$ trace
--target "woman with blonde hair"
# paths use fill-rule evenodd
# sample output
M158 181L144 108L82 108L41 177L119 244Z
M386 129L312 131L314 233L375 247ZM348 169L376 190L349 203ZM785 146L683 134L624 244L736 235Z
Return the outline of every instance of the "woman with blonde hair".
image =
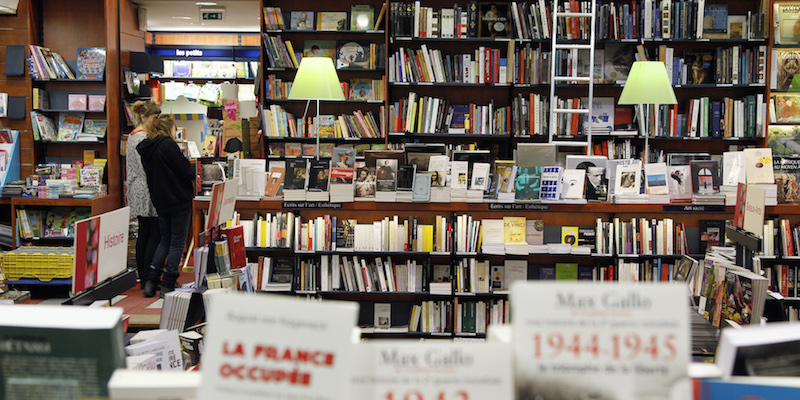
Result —
M150 267L147 271L144 292L144 296L153 297L160 283L161 294L173 291L180 273L179 266L186 241L191 215L191 209L194 192L195 171L191 164L184 156L175 140L176 126L174 122L169 116L161 115L153 120L148 130L147 140L142 141L137 147L145 170L152 203L157 211L161 237ZM162 271L164 276L161 281Z
M137 125L129 135L126 145L126 188L127 203L130 208L130 216L138 219L138 234L136 242L136 260L138 276L141 288L144 289L146 271L151 263L156 249L160 241L160 232L158 222L158 215L151 200L145 173L139 154L136 150L136 146L147 138L147 128L153 120L161 114L160 106L151 101L137 101L131 107Z

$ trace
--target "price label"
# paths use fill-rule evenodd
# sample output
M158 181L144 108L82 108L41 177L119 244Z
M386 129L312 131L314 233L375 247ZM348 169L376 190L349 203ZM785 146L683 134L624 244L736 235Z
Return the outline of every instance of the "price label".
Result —
M391 400L452 400L513 399L513 378L510 345L498 343L474 344L430 342L412 343L397 341L381 341L372 343L364 343L357 345L355 365L357 369L352 382L352 398Z
M622 400L669 399L670 393L680 392L676 398L689 398L689 392L681 393L688 387L686 375L690 355L687 289L684 285L667 284L659 285L576 283L556 284L532 281L519 283L511 288L511 296L514 345L518 374L516 383L518 392L530 394L528 398L547 397L546 393L563 389L564 382L570 382L570 388L591 398L612 398ZM522 307L513 305L534 303L537 307Z

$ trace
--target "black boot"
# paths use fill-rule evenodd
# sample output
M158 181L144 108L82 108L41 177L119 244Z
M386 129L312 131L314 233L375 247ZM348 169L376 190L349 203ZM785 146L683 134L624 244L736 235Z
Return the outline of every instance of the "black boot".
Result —
M145 297L151 297L155 296L157 290L160 282L161 271L152 266L147 269L145 280L145 284L143 293Z
M174 290L176 286L176 282L179 276L180 275L174 275L165 273L163 281L161 283L160 288L161 292L160 296L163 297L165 294Z

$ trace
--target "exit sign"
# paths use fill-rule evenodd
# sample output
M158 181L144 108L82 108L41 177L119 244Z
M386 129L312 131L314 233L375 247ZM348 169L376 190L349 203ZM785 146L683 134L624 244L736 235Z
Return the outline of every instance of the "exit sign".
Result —
M201 20L206 21L219 21L223 20L223 12L221 11L202 11L201 14Z

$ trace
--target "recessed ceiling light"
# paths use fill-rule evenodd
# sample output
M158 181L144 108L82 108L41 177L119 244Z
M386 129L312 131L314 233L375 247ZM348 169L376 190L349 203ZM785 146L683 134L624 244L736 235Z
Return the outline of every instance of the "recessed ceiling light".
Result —
M218 4L215 2L196 2L195 4L198 6L215 6Z
M186 16L172 16L172 19L181 20L188 20L192 19L192 17Z

